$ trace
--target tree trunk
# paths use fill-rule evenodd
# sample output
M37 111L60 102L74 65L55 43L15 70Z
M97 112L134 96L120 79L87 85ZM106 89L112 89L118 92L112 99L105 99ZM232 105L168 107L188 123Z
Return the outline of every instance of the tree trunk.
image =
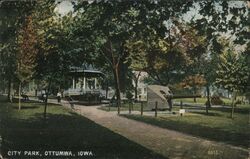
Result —
M208 114L208 110L211 106L210 97L210 92L209 85L206 86L207 96L206 109L206 114Z
M135 85L134 91L135 93L135 100L137 100L138 93L137 89L138 87L138 83L141 72L141 70L136 77L136 74L135 77L135 81L134 79Z
M115 84L116 94L117 100L118 114L120 114L121 99L120 94L120 89L119 74L119 65L116 65L113 71L114 73L115 80Z
M138 84L138 80L135 80L135 86L134 90L135 94L135 100L137 100L138 92L137 93Z
M208 84L206 87L207 95L207 99L209 109L211 106L210 93L210 89Z
M19 84L19 110L21 110L21 81Z
M232 106L231 117L233 120L234 116L234 112L235 104L235 100L237 95L235 91L233 91L232 100L232 105L231 103Z
M194 87L194 95L196 95L196 87ZM194 103L198 102L197 101L195 96L194 99Z
M45 102L44 113L44 117L46 120L47 108L48 98L48 94L46 90L45 97Z
M206 103L206 113L208 116L208 103Z
M8 95L8 99L11 103L12 101L12 96L11 98L12 93L12 89L11 85L12 87L12 82L11 78L9 78L8 83L8 93L7 97Z
M106 81L106 91L105 98L108 99L108 92L109 88L108 85L108 81Z
M44 114L44 118L46 119L47 110L48 100L49 90L50 92L51 80L53 79L50 79L49 83L48 88L45 93L46 97L45 96L45 101Z

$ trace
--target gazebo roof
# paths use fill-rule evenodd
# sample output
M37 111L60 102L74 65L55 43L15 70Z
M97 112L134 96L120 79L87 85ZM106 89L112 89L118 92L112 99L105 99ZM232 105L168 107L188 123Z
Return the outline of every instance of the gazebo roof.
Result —
M94 67L89 68L91 67L84 69L86 68L78 67L70 67L70 75L79 76L95 77L100 76L104 76L106 75L102 72L93 68Z

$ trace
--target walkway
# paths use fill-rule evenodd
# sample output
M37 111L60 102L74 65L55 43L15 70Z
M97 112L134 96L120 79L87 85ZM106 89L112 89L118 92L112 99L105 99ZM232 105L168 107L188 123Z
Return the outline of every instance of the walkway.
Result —
M169 158L174 159L203 158L201 159L209 158L238 159L242 158L246 159L249 153L247 149L239 148L229 145L222 143L207 140L185 134L179 132L161 128L140 122L132 120L119 116L118 116L116 112L108 112L101 110L97 109L99 106L90 106L74 105L74 111L79 114L93 121L98 124L103 126L141 145L160 154ZM70 104L66 101L62 101L62 105L68 108L71 108ZM55 103L55 100L50 100L49 102Z

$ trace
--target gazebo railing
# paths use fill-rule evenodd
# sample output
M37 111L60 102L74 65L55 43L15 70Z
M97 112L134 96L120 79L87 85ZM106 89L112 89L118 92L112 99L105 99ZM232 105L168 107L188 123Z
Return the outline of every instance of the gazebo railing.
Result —
M104 90L98 89L67 89L69 90L65 90L64 94L69 96L74 95L81 95L89 93L92 94L101 94L105 91Z

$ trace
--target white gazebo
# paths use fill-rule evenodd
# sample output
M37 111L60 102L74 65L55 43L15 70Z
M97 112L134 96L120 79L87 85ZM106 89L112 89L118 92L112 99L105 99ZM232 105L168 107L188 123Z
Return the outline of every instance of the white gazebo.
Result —
M102 85L101 81L104 79L105 75L100 71L92 69L87 69L76 67L72 67L70 71L69 78L70 76L71 83L70 87L66 90L64 91L64 95L67 96L72 96L88 94L99 94L105 96L105 90L102 89Z

